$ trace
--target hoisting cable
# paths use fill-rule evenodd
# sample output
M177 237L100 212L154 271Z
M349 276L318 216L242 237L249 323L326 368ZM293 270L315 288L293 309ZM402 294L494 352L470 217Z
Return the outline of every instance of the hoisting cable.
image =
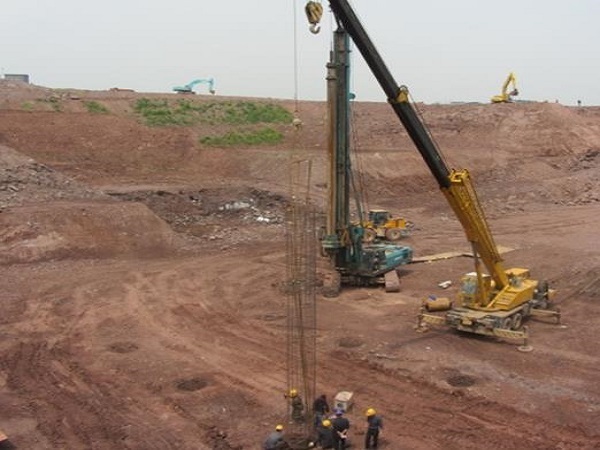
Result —
M298 106L299 100L298 87L299 83L298 78L298 46L297 17L297 4L296 0L294 0L293 5L293 56L294 60L293 64L294 78L294 118L292 123L297 130L300 127L301 123L300 119L298 117Z

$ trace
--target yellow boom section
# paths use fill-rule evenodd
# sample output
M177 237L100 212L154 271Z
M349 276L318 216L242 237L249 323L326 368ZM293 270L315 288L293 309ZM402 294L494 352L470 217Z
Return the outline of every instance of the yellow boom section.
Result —
M468 169L452 170L449 176L450 187L441 189L447 200L464 229L468 240L472 245L475 258L479 257L489 272L497 288L501 289L508 284L508 278L502 265L502 260L486 221L485 216L472 183Z

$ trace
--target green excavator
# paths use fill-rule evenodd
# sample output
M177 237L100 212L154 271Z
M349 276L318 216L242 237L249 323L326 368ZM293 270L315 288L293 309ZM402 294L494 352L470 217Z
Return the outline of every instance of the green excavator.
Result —
M185 85L181 86L177 86L173 88L173 91L182 94L195 94L193 89L196 85L201 84L207 84L209 92L214 95L216 92L214 85L216 84L213 78L207 79L196 79Z

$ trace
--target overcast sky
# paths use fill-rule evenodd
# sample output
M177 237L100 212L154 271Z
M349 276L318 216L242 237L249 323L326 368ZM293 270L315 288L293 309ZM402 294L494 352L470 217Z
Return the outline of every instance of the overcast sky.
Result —
M170 92L173 86L185 84L196 78L215 78L218 95L290 98L321 100L325 98L325 70L333 27L326 0L322 32L318 35L310 34L303 9L305 0L169 0L0 0L0 67L4 73L28 73L33 84L57 88L104 89L119 87L148 92ZM522 100L554 101L573 106L580 98L584 105L600 105L600 0L507 0L501 1L463 0L350 0L398 83L408 85L415 99L426 103L460 101L488 102L491 96L499 93L503 82L510 71L515 71ZM385 101L385 97L356 50L353 57L353 90L358 100ZM295 40L298 57L298 83L294 82L294 60ZM202 94L208 87L200 85L196 90Z

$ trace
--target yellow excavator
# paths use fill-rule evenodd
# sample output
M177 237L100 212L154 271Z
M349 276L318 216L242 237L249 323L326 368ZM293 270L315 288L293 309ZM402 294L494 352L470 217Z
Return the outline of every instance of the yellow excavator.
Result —
M519 95L519 92L516 85L516 77L514 73L510 72L505 81L502 87L501 94L493 96L491 99L491 103L505 103L512 102L512 97ZM512 88L509 92L509 85Z

